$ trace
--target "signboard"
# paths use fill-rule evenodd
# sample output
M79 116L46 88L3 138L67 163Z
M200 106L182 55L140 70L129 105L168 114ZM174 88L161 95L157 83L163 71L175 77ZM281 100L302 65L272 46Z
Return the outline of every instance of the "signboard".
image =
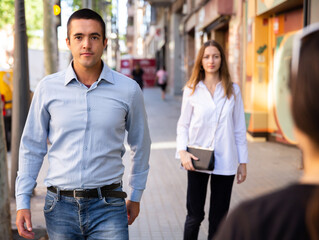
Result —
M264 13L274 8L283 3L289 1L287 0L257 0L257 15L263 14Z
M144 87L152 87L155 85L156 77L156 63L155 59L124 59L122 60L121 61L121 67L120 72L125 75L129 77L131 77L131 73L134 67L137 63L139 63L141 68L143 69L144 73L143 75Z
M124 59L126 60L121 60L121 64L120 71L123 75L125 75L129 77L131 76L131 59Z

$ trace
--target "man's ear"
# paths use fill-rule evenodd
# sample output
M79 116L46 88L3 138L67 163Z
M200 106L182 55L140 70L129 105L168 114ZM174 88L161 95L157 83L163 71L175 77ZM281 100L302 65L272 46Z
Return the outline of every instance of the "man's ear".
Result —
M108 40L106 37L103 44L104 45L104 49L106 49Z
M70 50L70 41L68 37L67 36L66 41L67 46Z

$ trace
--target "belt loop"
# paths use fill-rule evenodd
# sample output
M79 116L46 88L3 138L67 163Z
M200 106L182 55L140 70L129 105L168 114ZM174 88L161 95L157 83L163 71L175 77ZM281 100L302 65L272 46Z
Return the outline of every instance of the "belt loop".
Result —
M60 201L61 196L60 193L60 188L58 187L56 187L57 193L57 201Z
M99 187L97 188L98 194L98 196L101 201L103 198L101 191L101 188Z

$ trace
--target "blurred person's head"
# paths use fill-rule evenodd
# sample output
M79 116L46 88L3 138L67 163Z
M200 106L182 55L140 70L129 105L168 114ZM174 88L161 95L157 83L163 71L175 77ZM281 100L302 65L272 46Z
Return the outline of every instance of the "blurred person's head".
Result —
M140 63L138 62L136 62L134 67L136 70L140 70L141 68Z
M295 133L299 147L303 150L304 170L304 174L301 180L303 183L319 185L319 114L319 96L318 92L319 88L319 24L315 24L308 27L300 34L295 37L292 59L292 72L290 80L291 100L291 106L295 127ZM312 240L319 240L319 186L318 187L307 204L306 215L306 224Z
M293 47L299 49L293 49L294 52L292 62L292 74L290 83L291 93L291 102L292 114L297 132L297 137L302 137L300 134L307 136L313 148L319 152L319 93L318 95L319 87L319 27L317 31L296 40L300 43L299 48L296 43ZM300 142L302 148L303 141Z
M197 55L193 69L192 74L187 84L188 87L192 88L194 93L196 85L201 81L204 80L208 70L203 64L205 61L205 55L215 53L220 56L220 63L218 69L214 69L218 72L219 78L221 81L225 91L225 96L226 94L229 99L233 92L232 89L232 83L228 68L228 67L224 51L220 44L213 40L209 40L202 45Z
M74 12L69 18L67 24L67 38L70 39L70 32L71 22L76 19L88 19L97 21L100 25L102 30L102 37L104 42L106 38L106 30L105 23L100 15L94 11L90 9L85 8Z

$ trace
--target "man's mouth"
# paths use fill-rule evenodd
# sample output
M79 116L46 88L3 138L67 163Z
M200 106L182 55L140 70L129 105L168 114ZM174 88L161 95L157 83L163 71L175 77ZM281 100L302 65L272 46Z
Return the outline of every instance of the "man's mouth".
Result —
M86 56L92 56L94 54L90 52L84 52L79 55Z

